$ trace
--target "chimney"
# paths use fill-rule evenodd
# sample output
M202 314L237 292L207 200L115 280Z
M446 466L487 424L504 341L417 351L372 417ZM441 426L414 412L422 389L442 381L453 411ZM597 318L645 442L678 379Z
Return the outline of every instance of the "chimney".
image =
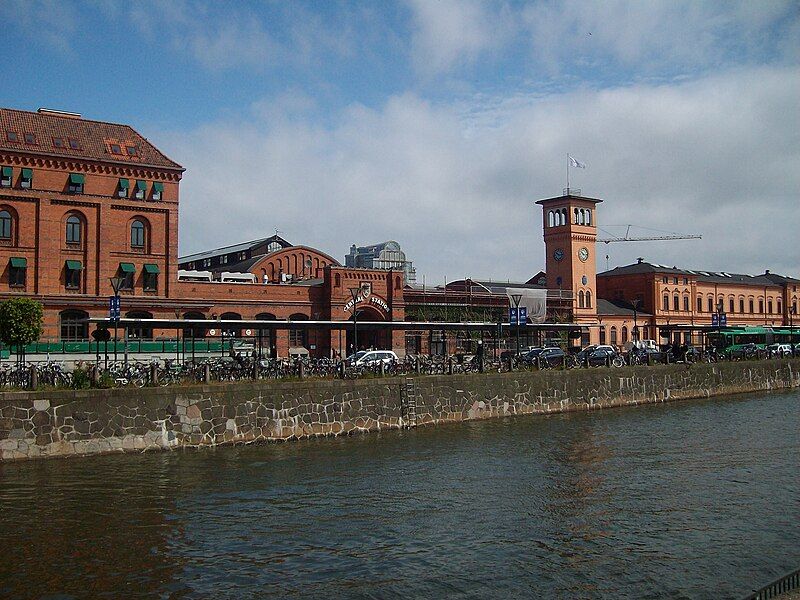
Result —
M642 257L638 257L637 260L637 264L640 264L644 262L644 258Z
M765 275L769 275L770 274L770 270L768 269L766 270L765 271Z
M82 115L78 113L40 107L37 111L40 114L55 116L73 119L81 119Z

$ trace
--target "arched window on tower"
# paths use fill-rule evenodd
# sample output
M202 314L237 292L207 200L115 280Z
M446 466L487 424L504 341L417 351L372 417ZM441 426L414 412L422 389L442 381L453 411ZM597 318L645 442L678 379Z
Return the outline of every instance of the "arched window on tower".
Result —
M566 225L567 223L567 210L568 209L565 208L561 209L561 225Z
M587 208L586 213L586 225L591 227L592 223L592 219L591 214L592 216L592 210Z
M592 308L592 295L591 291L586 291L585 299L586 305L585 303L586 308Z
M578 295L578 307L580 308L584 308L585 296L583 291L581 290Z
M579 210L580 209L576 208L574 210L574 222L575 224L579 224L580 221Z

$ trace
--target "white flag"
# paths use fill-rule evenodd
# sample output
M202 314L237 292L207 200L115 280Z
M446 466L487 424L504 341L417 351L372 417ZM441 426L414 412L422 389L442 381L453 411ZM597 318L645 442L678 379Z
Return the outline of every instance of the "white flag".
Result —
M568 155L570 166L577 168L585 169L586 168L586 164L578 161L574 158L572 156Z

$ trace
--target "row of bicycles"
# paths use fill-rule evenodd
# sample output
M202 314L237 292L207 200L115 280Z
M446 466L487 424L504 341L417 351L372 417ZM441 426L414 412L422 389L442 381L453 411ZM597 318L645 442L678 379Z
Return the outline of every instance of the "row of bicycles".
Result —
M181 384L251 380L285 380L305 378L328 378L353 379L389 376L460 374L467 373L602 367L618 368L629 365L757 360L783 357L787 355L754 346L723 353L710 349L703 351L688 347L679 347L657 352L635 351L620 353L609 347L589 347L577 353L568 353L556 348L535 349L517 354L507 352L498 357L408 355L399 359L362 364L326 358L271 359L247 356L224 357L181 363L173 359L149 362L135 361L103 363L79 362L70 370L62 361L50 361L43 363L8 363L0 365L0 388L28 389L43 386L63 388L167 386Z

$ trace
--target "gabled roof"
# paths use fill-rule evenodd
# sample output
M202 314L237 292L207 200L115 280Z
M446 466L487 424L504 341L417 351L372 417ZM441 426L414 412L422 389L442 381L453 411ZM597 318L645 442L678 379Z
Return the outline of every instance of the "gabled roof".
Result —
M0 107L0 150L6 150L67 158L156 167L183 171L183 167L170 159L131 127L127 125L84 119L79 116L55 112L33 112ZM110 149L110 143L120 144L122 154L113 154ZM25 133L34 135L34 143L26 143ZM127 146L136 146L135 155L128 155ZM78 149L71 148L68 140L76 140ZM9 131L17 135L17 141L9 140ZM55 145L54 138L64 141L59 148Z
M275 241L283 247L281 249L294 246L289 242L277 235L267 237L218 248L197 253L181 257L178 260L179 264L200 260L253 249L264 244L264 246Z
M744 285L783 285L787 283L800 283L800 280L776 274L772 274L768 271L761 275L754 275L691 269L686 269L643 261L619 267L596 274L598 278L612 276L651 273L667 275L675 275L690 276L701 282L737 284Z

